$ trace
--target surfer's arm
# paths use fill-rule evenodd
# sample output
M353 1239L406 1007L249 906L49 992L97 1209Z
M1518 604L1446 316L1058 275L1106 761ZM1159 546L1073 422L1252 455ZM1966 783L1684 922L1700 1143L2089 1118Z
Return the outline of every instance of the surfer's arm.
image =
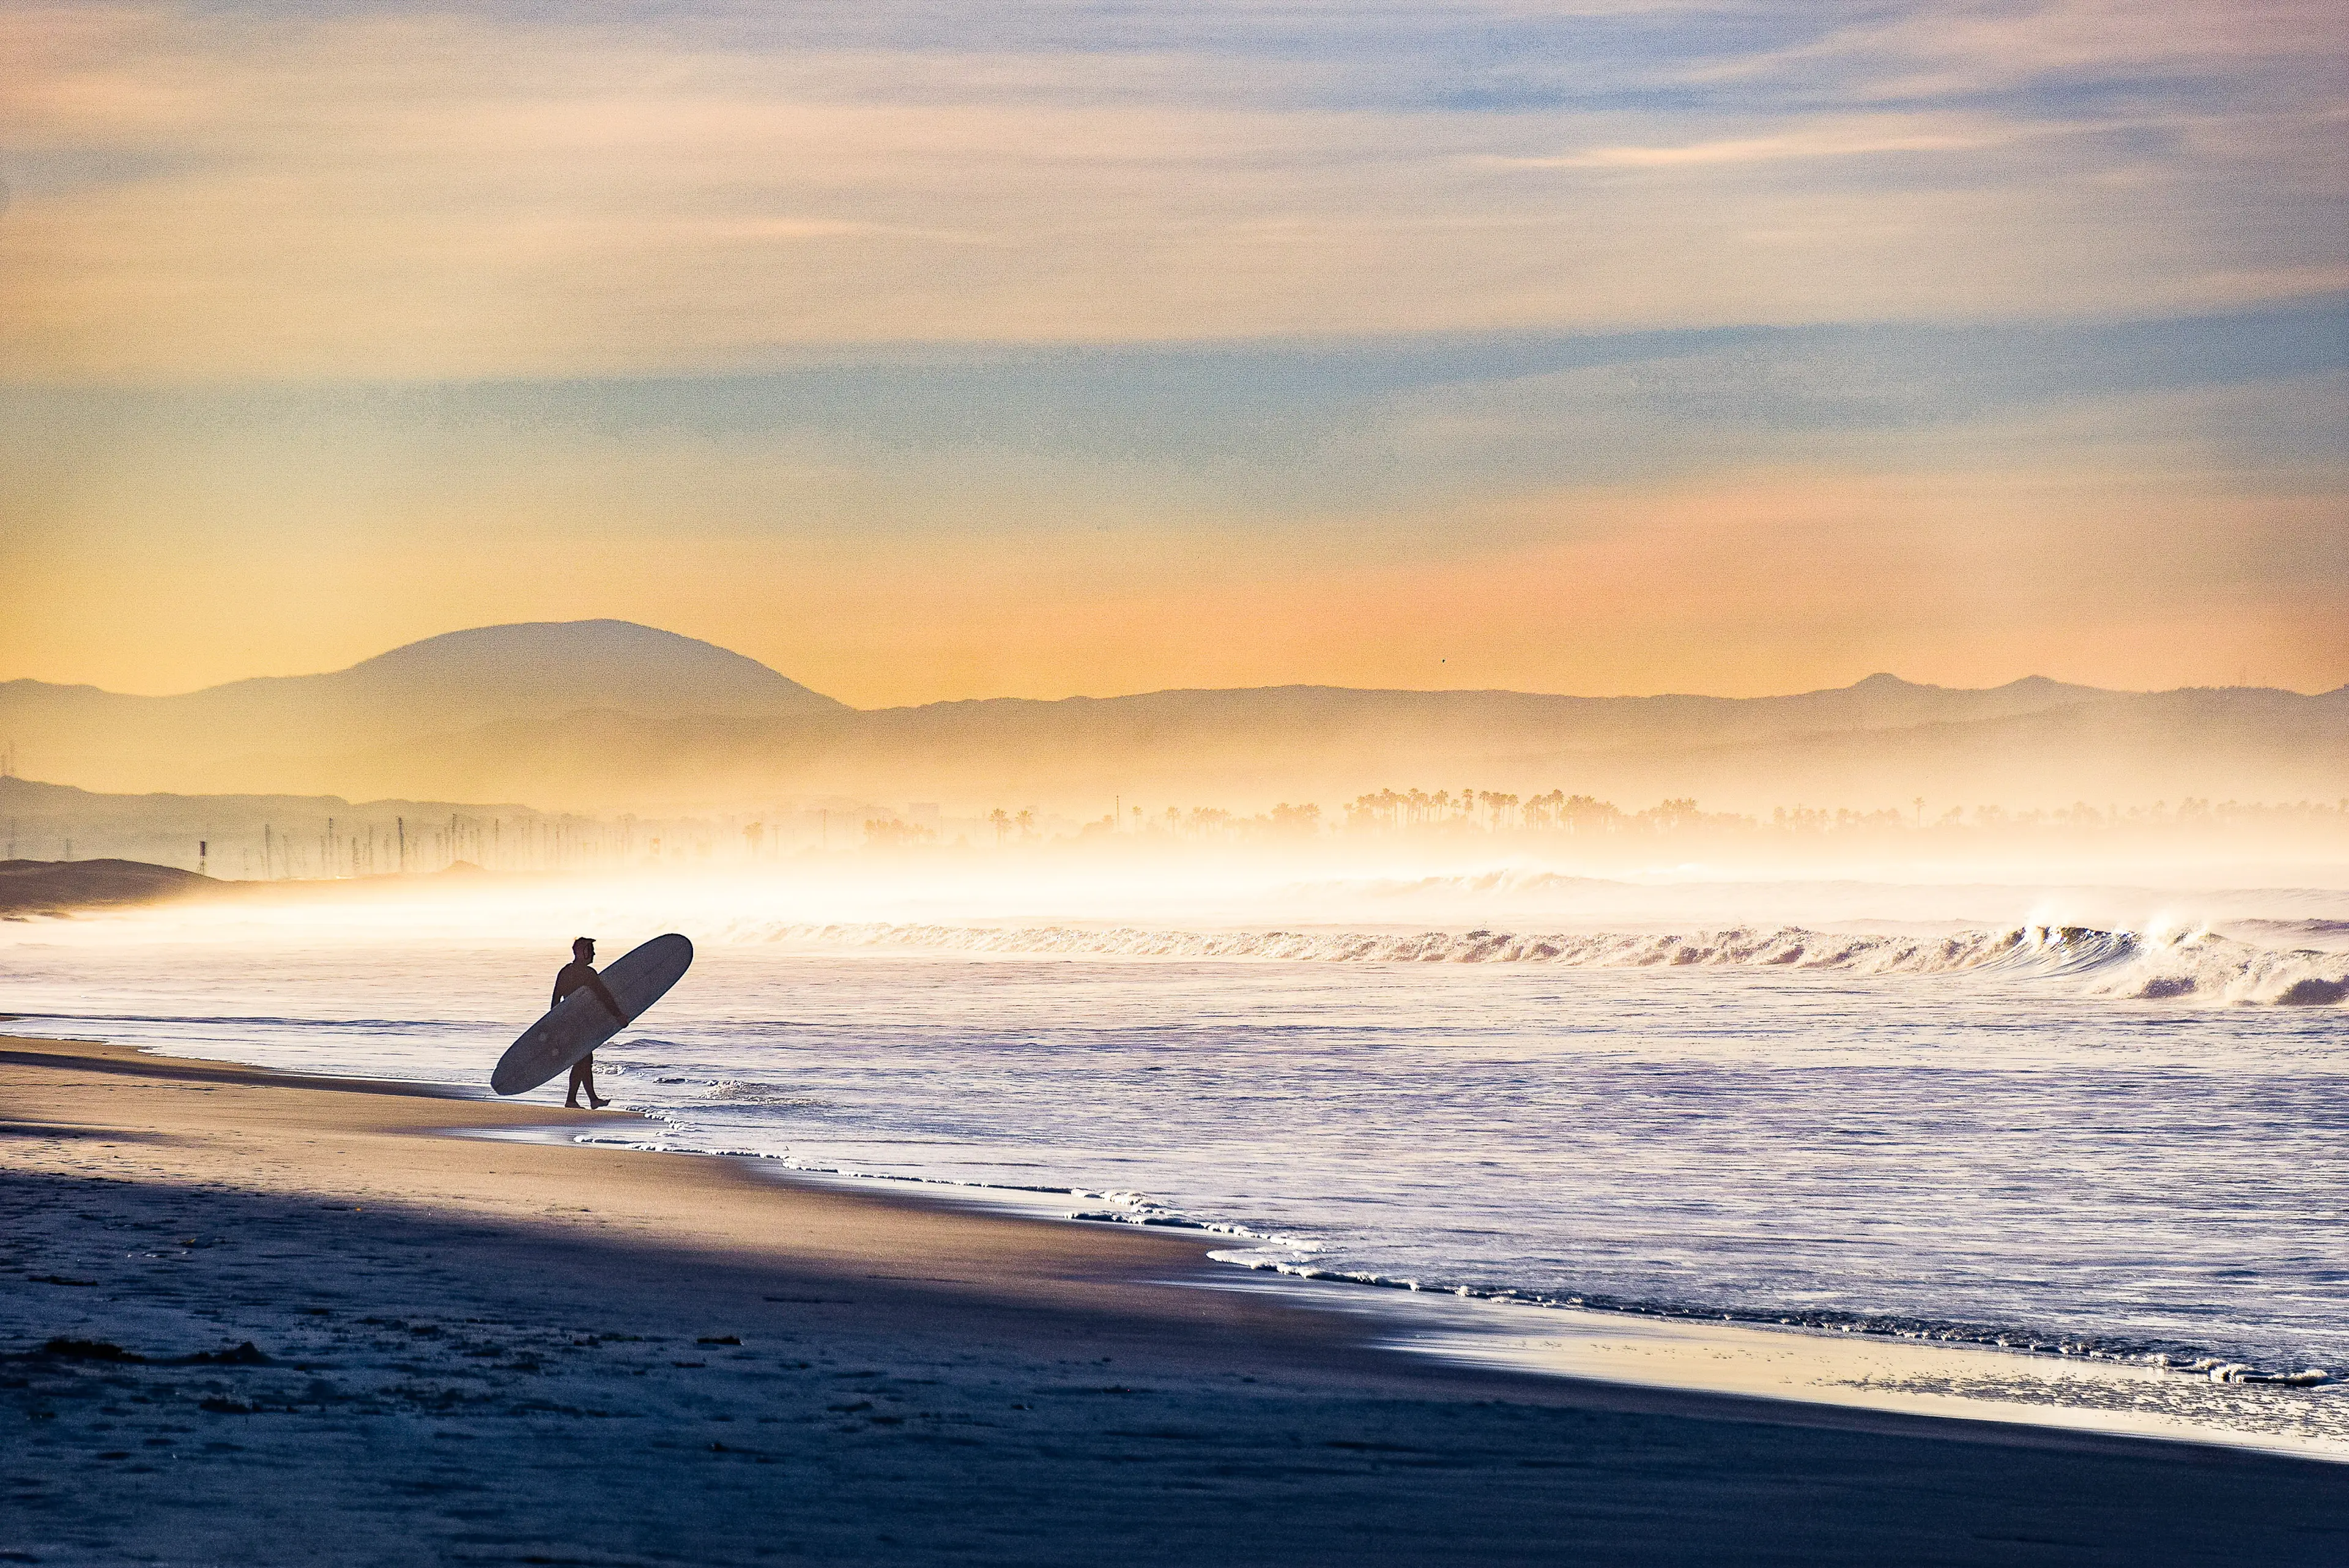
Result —
M600 978L590 973L585 982L606 1009L624 1024L630 1022L628 1016L619 1005Z

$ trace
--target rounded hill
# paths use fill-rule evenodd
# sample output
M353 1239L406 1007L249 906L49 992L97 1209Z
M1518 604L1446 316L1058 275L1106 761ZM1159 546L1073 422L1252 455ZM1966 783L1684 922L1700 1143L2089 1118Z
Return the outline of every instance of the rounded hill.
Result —
M471 707L493 692L504 698L496 707L530 706L550 713L594 706L628 711L752 714L839 712L846 708L753 659L706 641L624 620L520 623L465 629L404 645L325 679L346 684L355 694L460 697Z

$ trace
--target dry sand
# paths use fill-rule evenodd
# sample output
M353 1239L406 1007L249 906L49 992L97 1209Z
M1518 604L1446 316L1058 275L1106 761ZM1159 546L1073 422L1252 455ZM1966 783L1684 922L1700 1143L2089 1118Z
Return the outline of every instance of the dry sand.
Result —
M928 1562L987 1563L2328 1563L2349 1562L2349 1468L2192 1446L1478 1369L1382 1350L1370 1318L1300 1309L1281 1294L1199 1287L1228 1278L1195 1238L988 1214L781 1179L769 1164L448 1134L613 1120L381 1084L294 1078L90 1044L0 1039L0 1205L7 1284L0 1293L0 1562L250 1563Z

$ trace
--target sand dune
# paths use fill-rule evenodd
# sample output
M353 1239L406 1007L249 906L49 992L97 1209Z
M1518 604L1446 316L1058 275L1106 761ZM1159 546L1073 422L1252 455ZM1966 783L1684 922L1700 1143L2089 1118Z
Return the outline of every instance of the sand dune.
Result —
M183 869L120 859L100 859L57 862L16 859L0 862L0 918L62 914L79 909L152 903L197 894L215 885L209 878Z

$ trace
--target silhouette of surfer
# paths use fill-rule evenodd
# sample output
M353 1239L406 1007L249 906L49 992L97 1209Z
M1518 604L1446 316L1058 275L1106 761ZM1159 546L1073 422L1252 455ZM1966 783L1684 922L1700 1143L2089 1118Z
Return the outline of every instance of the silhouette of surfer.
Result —
M572 944L573 961L559 971L554 982L552 1005L559 1005L565 997L583 987L591 990L605 1009L624 1024L630 1022L593 966L595 950L594 938L580 937ZM568 1108L578 1108L577 1096L584 1086L591 1108L600 1108L609 1102L596 1095L593 1080L594 1058L592 1051L572 1068L565 1104Z

